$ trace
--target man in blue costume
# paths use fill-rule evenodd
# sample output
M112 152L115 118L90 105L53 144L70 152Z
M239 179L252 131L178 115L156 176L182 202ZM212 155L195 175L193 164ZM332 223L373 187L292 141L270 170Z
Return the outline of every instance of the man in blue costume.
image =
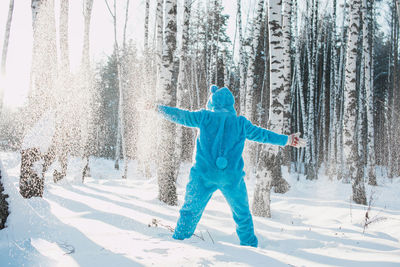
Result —
M204 210L213 193L218 189L222 192L232 210L233 218L237 225L236 230L241 245L257 247L258 241L254 233L254 228L249 206L246 186L244 180L245 173L243 169L244 164L242 154L246 139L258 142L283 146L288 145L299 147L305 146L305 140L299 138L299 134L281 135L254 125L243 116L237 116L234 106L234 98L228 87L219 88L213 84L211 88L211 95L207 104L207 109L196 111L189 111L167 106L159 105L157 110L166 119L185 126L199 128L199 133L196 140L196 150L195 161L190 172L190 178L186 188L185 201L180 211L180 215L173 235L174 239L182 240L192 236Z

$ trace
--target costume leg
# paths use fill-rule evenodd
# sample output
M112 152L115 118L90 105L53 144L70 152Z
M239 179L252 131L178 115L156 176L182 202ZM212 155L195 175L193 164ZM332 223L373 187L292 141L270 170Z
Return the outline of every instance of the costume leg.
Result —
M172 238L182 240L191 237L193 234L204 210L207 204L216 188L212 187L205 187L201 180L192 177L186 187L186 191L184 204L180 210L180 216Z
M258 243L257 237L255 236L253 222L250 210L249 208L247 191L245 183L243 179L234 187L224 187L220 188L220 189L227 201L232 211L234 221L236 222L236 232L239 237L241 246L242 245L257 247Z

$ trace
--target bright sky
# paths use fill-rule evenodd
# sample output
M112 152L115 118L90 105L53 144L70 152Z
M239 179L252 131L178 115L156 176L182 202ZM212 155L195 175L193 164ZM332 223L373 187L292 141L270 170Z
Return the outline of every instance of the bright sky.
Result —
M14 5L14 9L9 47L7 61L7 76L0 78L0 82L5 90L4 101L6 106L19 106L24 103L29 85L30 68L31 64L32 38L31 14L30 1L20 1L16 0ZM97 61L111 53L113 45L113 26L112 19L107 8L104 0L95 0L93 6L90 41L91 45L90 51L92 60ZM69 37L71 68L75 69L80 64L82 49L83 29L82 0L78 1L70 1L69 20ZM129 18L127 30L127 39L131 38L141 47L143 43L144 7L144 0L131 0L129 10ZM9 0L0 0L0 52L3 46L4 33L9 4ZM231 16L228 31L229 35L234 36L234 31L236 6L235 1L227 0L223 0L226 13ZM117 1L118 8L117 13L120 39L122 39L122 30L124 21L126 1ZM59 1L55 0L56 12L56 22L58 25ZM150 32L152 33L154 29L154 16L150 16ZM151 10L155 12L155 1L151 0ZM111 6L114 0L108 0ZM248 0L250 4L255 0Z

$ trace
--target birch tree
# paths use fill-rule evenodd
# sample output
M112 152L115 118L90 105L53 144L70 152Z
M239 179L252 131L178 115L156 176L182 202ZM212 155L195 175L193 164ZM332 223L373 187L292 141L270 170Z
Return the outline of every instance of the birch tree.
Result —
M158 69L158 75L157 79L159 82L160 78L161 64L162 60L163 46L163 35L164 31L163 18L164 9L163 11L164 4L163 6L164 0L157 0L156 13L156 25L157 29L156 36L156 54Z
M61 0L60 3L60 12L59 33L60 58L61 68L60 67L62 73L65 70L69 72L70 65L69 58L69 53L68 32L68 26L69 4L69 0Z
M90 28L91 20L93 5L93 0L85 0L83 7L84 24L83 39L82 57L81 62L82 82L83 90L90 92L92 85L92 79L90 61ZM89 158L90 150L89 152L90 140L89 141L90 122L91 118L88 114L87 110L85 110L86 122L83 122L87 125L82 125L83 128L86 128L86 137L82 138L83 144L83 156L86 162L82 172L82 183L85 177L89 174ZM92 106L88 103L87 94L86 96L86 104L88 107ZM89 92L89 98L94 97Z
M332 29L331 38L332 47L330 73L330 111L329 124L330 134L328 148L328 156L329 158L328 163L329 169L328 173L331 180L333 176L336 172L336 149L337 137L335 129L337 125L337 110L338 88L338 72L337 65L338 59L336 43L337 38L336 34L337 2L338 1L334 0L333 3L333 12L332 21L333 25Z
M245 106L245 110L244 115L251 121L253 121L254 111L254 91L256 90L255 85L255 71L256 67L255 64L260 37L260 33L263 16L264 8L264 0L258 0L257 8L255 18L253 24L252 44L251 51L249 58L247 74L247 84Z
M32 0L31 4L33 35L33 50L31 72L31 82L33 86L28 93L28 105L26 115L26 120L27 128L25 134L24 139L31 139L23 141L21 153L21 168L19 185L21 195L26 198L37 196L42 197L44 186L44 177L45 167L44 165L41 173L34 167L47 153L51 142L52 134L48 134L42 144L31 143L38 136L36 124L40 119L48 123L43 127L49 129L54 129L52 120L46 120L47 116L53 118L54 112L48 110L55 107L55 103L54 92L57 75L57 56L54 5L54 0ZM53 153L48 153L51 158Z
M284 68L283 72L284 78L284 86L283 84L285 94L283 102L284 106L283 110L284 114L283 134L290 134L290 98L291 76L291 56L290 52L291 48L291 20L293 0L283 0L282 25L282 39L283 51L283 63ZM285 158L288 160L290 158Z
M375 147L374 118L374 74L373 53L374 25L373 16L372 11L373 13L374 0L370 1L363 0L363 15L364 19L363 26L363 48L364 72L365 78L363 79L365 83L366 96L367 116L367 130L368 134L367 139L367 166L366 173L368 177L368 183L371 185L377 185L375 170Z
M188 66L188 47L189 37L190 15L190 4L189 0L184 0L183 20L182 31L182 42L179 61L179 70L177 82L177 106L184 109L190 109L190 101L187 88L185 84L188 78L187 74ZM177 132L176 153L179 160L182 156L183 151L186 147L186 144L191 142L190 135L191 130L184 128L180 126L177 126Z
M290 110L290 100L291 78L291 20L293 0L283 0L282 21L282 35L283 55L283 64L284 68L283 70L284 82L283 86L284 90L283 111L283 133L288 135L291 131L290 126L290 119L291 115ZM283 149L283 163L288 166L290 166L290 156L289 152L290 150L288 147ZM275 191L278 192L284 193L286 185L287 185L283 179L280 181L281 185L275 186ZM297 23L297 21L294 22Z
M237 16L236 20L239 34L239 68L240 84L239 88L240 96L240 114L245 114L246 86L245 88L246 83L245 78L245 55L244 44L242 26L242 17L241 0L237 0Z
M165 39L163 45L162 60L160 76L160 86L157 92L157 98L158 102L169 106L176 106L176 83L173 78L174 74L175 55L177 39L177 0L165 0L165 21L166 25L165 30ZM177 176L175 157L175 149L174 145L176 128L174 124L165 120L161 120L159 127L159 146L160 160L157 173L159 188L159 199L169 205L177 205L176 182L176 174Z
M348 35L346 54L346 68L344 94L344 99L343 138L345 166L344 175L350 178L352 182L353 200L359 204L366 204L366 195L363 177L356 175L357 171L356 163L358 159L357 154L357 144L354 139L354 135L356 128L356 112L357 108L356 95L357 61L357 49L360 26L360 22L361 0L355 0L350 3L350 8L349 12L350 20Z
M121 62L119 56L119 45L117 39L117 9L116 0L114 0L113 5L113 10L111 10L107 0L105 0L108 9L113 19L114 39L114 51L116 59L117 67L118 86L119 92L118 115L117 138L115 149L115 164L114 166L118 171L119 167L119 161L121 154L121 146L122 148L122 156L124 160L124 173L122 177L126 179L127 177L127 170L128 160L126 156L125 134L123 105L124 97L124 93L121 72Z
M307 7L308 11L308 16L311 17L306 19L306 24L305 26L307 31L306 36L306 48L308 72L308 93L309 93L307 98L308 102L308 113L306 129L306 140L308 140L308 145L305 149L305 170L307 179L315 179L317 178L315 166L315 152L316 148L315 139L315 90L316 86L315 81L317 46L316 48L317 42L316 29L317 25L315 11L316 8L313 0L311 8Z
M85 0L84 5L83 11L84 19L84 32L83 39L82 60L82 65L84 69L88 68L90 65L90 29L91 17L93 5L93 0Z
M281 17L281 0L269 0L269 16L270 63L270 91L270 102L268 128L273 131L279 133L283 131L283 105L285 94L283 86L284 82L282 73L283 67L283 47L281 43L282 30ZM281 170L282 160L282 153L278 146L267 146L261 153L259 161L260 165L257 171L257 182L255 190L252 210L254 215L265 217L271 217L270 206L270 191L274 182L283 179Z
M10 0L9 7L8 15L5 29L3 47L2 51L1 64L1 68L0 75L1 73L1 78L4 78L6 73L6 66L8 47L11 29L11 25L14 7L14 0ZM3 93L4 88L0 88L0 114L1 114L3 102L3 98L4 92Z
M50 107L51 103L54 103L54 94L53 90L57 73L57 58L56 35L54 5L54 0L32 0L31 4L33 33L33 48L31 78L31 82L33 86L29 92L29 96L31 108L31 114L33 117L33 123L41 116L43 111Z
M144 32L144 50L147 54L148 48L149 30L149 18L150 4L150 0L146 0L145 5L145 15Z
M255 122L255 102L254 100L255 96L255 92L258 88L255 73L257 68L256 63L257 52L259 44L260 38L260 33L263 20L264 4L264 0L259 0L257 4L256 14L254 20L253 25L252 38L251 51L249 55L249 59L247 73L247 86L245 90L244 101L244 109L242 114L247 117L250 121ZM257 144L251 143L247 143L243 152L244 156L246 173L250 173L254 167L255 163L256 151Z

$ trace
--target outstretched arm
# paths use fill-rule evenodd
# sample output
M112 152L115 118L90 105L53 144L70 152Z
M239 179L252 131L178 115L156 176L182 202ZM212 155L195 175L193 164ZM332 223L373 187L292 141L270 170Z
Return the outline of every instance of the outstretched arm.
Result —
M166 119L172 122L180 124L189 127L199 127L202 117L202 111L190 111L172 107L162 105L158 105L157 107L157 111Z
M299 137L301 133L290 134L292 135L286 135L278 134L274 132L268 130L261 127L256 126L246 119L245 125L246 129L246 138L253 141L264 143L268 143L283 146L289 145L297 148L306 146L306 140Z
M249 121L246 119L245 125L246 133L246 138L250 140L262 143L268 143L276 145L284 146L287 144L288 140L288 136L286 135L279 134L263 128L254 125Z

